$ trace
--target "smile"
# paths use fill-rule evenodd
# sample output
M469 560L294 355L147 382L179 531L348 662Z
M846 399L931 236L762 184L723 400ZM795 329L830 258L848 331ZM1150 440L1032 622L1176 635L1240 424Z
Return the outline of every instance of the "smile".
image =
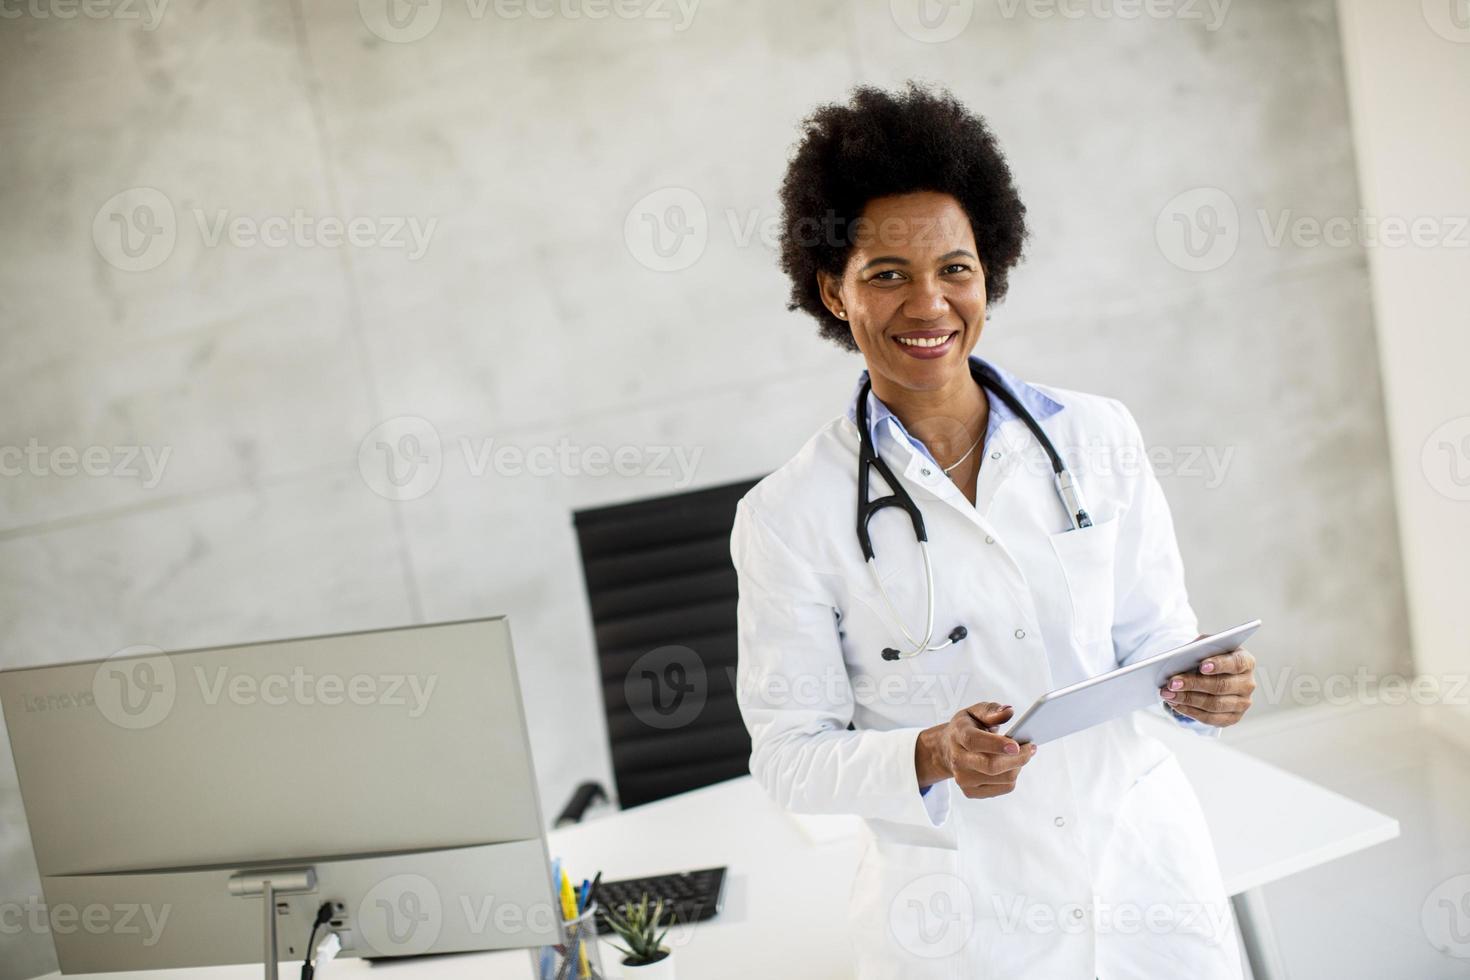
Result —
M900 335L893 338L907 353L914 357L927 358L941 356L951 349L959 335L959 331L934 332L929 332Z

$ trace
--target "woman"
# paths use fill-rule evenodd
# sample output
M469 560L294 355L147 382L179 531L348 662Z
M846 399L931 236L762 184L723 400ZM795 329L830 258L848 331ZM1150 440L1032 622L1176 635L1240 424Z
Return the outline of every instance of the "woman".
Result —
M751 772L778 804L801 813L859 813L873 832L852 895L860 977L1233 978L1241 974L1228 902L1197 800L1171 753L1128 716L1038 749L1000 735L1015 709L1056 688L1166 650L1198 636L1167 504L1147 459L1136 422L1119 401L1021 381L971 355L984 329L987 304L1001 300L1025 238L1024 213L1008 168L985 124L951 97L911 86L899 95L866 88L812 115L783 182L783 267L791 280L791 307L813 315L823 336L861 354L867 365L848 408L740 502L731 542L740 587L738 691L752 742ZM1254 658L1239 650L1172 680L1159 694L1179 722L1208 733L1237 722L1250 703ZM866 532L879 563L870 564L856 530L862 419L874 453L864 500L903 490L922 519L928 555L916 543L917 522L896 505L871 513ZM1076 484L1059 478L1027 415L1054 446Z

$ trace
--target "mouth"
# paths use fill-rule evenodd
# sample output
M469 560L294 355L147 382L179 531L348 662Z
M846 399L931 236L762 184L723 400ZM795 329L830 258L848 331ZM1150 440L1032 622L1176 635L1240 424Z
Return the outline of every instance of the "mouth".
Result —
M903 352L918 359L931 359L944 356L953 348L959 337L959 331L928 330L915 331L894 335L892 339Z

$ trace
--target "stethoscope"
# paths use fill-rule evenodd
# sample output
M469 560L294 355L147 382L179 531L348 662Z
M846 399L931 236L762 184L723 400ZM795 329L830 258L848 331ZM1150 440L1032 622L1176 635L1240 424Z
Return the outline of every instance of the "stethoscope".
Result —
M883 648L882 659L890 661L911 658L923 652L943 649L964 639L969 634L965 626L957 625L942 643L934 644L935 592L933 571L927 544L927 534L921 512L888 465L876 451L868 422L867 402L871 383L865 380L857 397L856 413L860 438L858 475L857 536L868 568L892 620L911 648L905 652L891 647ZM908 631L883 585L868 528L872 515L889 506L899 507L908 515L922 555L927 593L927 614L924 636L918 639ZM1084 507L1072 477L1050 440L1035 419L988 365L973 359L970 364L972 374L978 383L1001 399L1013 413L1026 424L1051 461L1058 494L1075 530L1092 526L1092 521ZM869 500L870 468L876 468L890 489L889 495Z

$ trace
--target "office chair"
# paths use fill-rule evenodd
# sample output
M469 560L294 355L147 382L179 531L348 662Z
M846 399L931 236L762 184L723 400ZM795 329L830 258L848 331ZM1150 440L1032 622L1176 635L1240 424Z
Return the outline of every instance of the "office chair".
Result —
M750 742L735 697L737 579L728 551L736 503L758 481L748 480L712 488L575 512L574 516L601 673L604 705L618 799L627 808L748 773ZM581 785L556 822L572 822L605 791L594 782Z

